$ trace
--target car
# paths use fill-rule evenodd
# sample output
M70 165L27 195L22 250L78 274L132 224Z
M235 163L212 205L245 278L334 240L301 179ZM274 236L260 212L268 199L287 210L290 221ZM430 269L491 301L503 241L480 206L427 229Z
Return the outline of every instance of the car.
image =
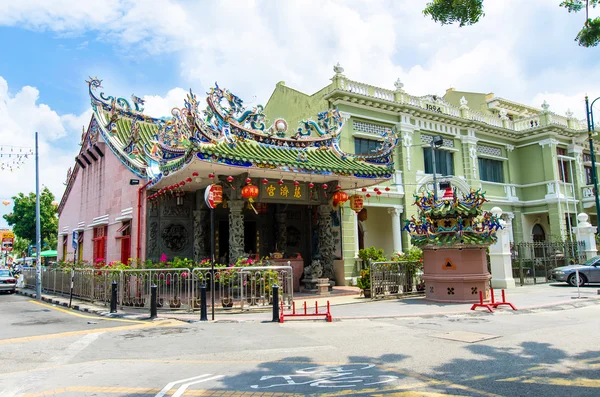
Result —
M573 286L581 286L588 283L600 283L600 256L597 256L590 259L583 264L579 264L559 267L553 269L551 275L554 280L566 282ZM576 269L579 273L579 279L577 280Z
M0 269L0 292L6 291L10 293L16 292L17 279L13 275L11 271L3 269Z

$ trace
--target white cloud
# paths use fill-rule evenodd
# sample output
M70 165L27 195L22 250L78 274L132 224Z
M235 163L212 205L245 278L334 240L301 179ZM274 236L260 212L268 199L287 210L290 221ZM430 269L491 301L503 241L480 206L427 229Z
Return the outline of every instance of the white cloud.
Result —
M28 86L22 87L14 96L10 93L7 81L0 76L0 141L18 147L34 148L35 144L34 133L38 132L40 184L48 187L59 200L64 190L64 182L66 178L66 170L73 165L74 153L72 148L62 148L59 143L61 139L67 139L73 142L78 142L81 136L81 128L89 123L91 110L79 116L68 114L60 116L47 105L38 103L39 92L36 88ZM15 166L12 171L7 169L0 171L2 182L2 189L1 200L9 199L20 192L27 193L35 191L35 159L32 155L18 170ZM0 216L10 211L12 206L0 208ZM1 150L4 154L10 152L6 147ZM1 218L0 225L5 225L5 221ZM15 153L21 149L14 149ZM3 164L6 160L0 159Z
M428 93L443 94L446 88L487 92L528 104L542 92L556 92L571 97L585 90L600 92L600 84L591 83L600 80L600 71L589 54L595 49L580 49L573 40L582 23L582 16L568 13L555 3L544 0L510 0L496 1L488 0L484 3L486 16L477 24L469 27L440 26L421 14L425 2L384 0L358 1L336 0L309 0L285 2L258 0L239 2L180 2L173 0L123 1L113 0L90 4L66 0L47 2L24 0L7 5L0 16L0 25L23 26L30 29L49 30L62 34L76 34L91 30L97 31L100 39L111 41L121 47L154 56L167 54L180 60L180 75L197 92L203 92L216 81L247 100L257 97L259 102L265 102L277 81L284 80L287 85L311 94L327 84L332 75L332 66L339 61L345 67L347 76L351 79L389 88L399 76L408 92L420 95ZM582 79L569 76L588 76L585 87ZM154 105L149 103L146 107L150 111Z
M157 118L164 117L171 117L171 110L176 107L179 108L183 107L185 98L186 98L188 92L181 88L174 88L169 91L165 97L163 97L156 95L147 95L142 98L145 102L144 106L144 113Z

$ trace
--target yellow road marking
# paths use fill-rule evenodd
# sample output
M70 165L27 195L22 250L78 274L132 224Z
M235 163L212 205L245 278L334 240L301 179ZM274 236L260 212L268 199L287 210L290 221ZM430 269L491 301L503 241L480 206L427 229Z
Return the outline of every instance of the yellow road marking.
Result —
M431 385L442 385L448 387L470 392L470 393L474 393L488 397L503 397L496 394L483 391L471 388L470 387L454 383L442 380L438 380L427 376L391 367L386 367L383 365L377 365L378 368L387 370L393 372L395 372L424 381Z
M516 382L532 384L538 384L575 387L600 388L600 380L598 379L581 378L567 379L561 378L539 377L526 377L516 377L497 380L501 382Z
M53 306L46 303L35 301L37 300L29 300L30 303L32 303L47 307L47 308L55 310L72 315L78 317L92 319L120 322L137 323L144 323L147 321L137 320L122 319L112 318L108 318L99 316L91 315L85 315L77 312L72 309L66 309L59 307Z
M60 333L48 334L25 337L6 339L0 340L0 345L9 344L13 344L36 341L42 340L84 335L94 333L114 332L121 331L155 327L169 326L180 325L176 322L167 321L158 323L148 322L143 322L140 324L135 325L101 328L96 328L83 330L62 332ZM33 370L28 370L26 371L18 371L21 372L35 371ZM39 370L43 368L39 368L34 370Z

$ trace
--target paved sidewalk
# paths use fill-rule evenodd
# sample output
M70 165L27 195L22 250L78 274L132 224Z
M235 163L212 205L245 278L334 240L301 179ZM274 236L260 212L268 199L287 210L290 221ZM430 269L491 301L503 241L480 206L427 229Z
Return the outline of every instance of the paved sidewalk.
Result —
M301 310L305 301L309 310L314 310L315 300L322 309L330 302L332 314L335 320L406 317L428 317L484 313L488 315L494 315L513 311L505 306L498 308L493 314L482 308L470 311L472 304L454 304L430 302L421 297L409 297L402 299L390 298L379 300L373 300L360 297L354 290L348 289L346 293L335 294L324 297L296 297L296 310ZM519 311L559 308L566 309L596 304L600 304L600 285L580 287L581 299L578 299L577 289L566 284L542 284L519 287L506 291L507 301L513 303ZM120 310L116 315L108 313L108 308L73 299L73 309L105 316L136 319L149 318L149 310ZM247 312L216 310L215 321L270 321L272 317L271 310L255 309ZM185 321L199 321L199 312L158 312L159 318L169 318ZM42 299L50 303L64 306L68 306L68 298L44 294ZM19 293L34 297L34 291L22 290ZM496 294L498 301L501 293L497 289Z

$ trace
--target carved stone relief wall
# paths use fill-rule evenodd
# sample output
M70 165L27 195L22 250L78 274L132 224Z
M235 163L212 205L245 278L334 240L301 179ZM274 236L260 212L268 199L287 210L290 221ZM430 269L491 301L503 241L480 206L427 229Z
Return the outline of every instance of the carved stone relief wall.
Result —
M183 205L177 205L175 197L170 197L164 200L159 200L147 213L147 223L148 227L147 238L147 250L146 259L158 262L163 254L165 254L170 261L176 256L182 258L194 258L194 245L195 241L194 232L195 228L193 214L193 210L195 202L195 193L187 192L183 201Z
M197 263L210 255L210 248L206 244L207 236L210 232L206 227L209 223L209 219L210 215L208 211L193 211L194 219L194 259Z

